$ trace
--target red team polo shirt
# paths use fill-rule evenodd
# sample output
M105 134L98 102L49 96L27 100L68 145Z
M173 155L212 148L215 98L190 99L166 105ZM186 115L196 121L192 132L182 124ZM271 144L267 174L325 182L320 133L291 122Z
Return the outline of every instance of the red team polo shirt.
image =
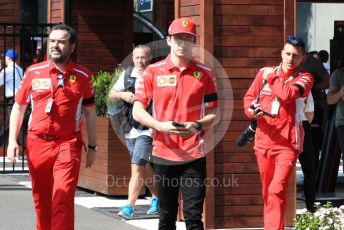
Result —
M64 77L64 87L57 87L58 80L57 76L60 72L51 61L47 61L30 66L23 77L22 83L16 96L15 101L20 104L27 104L31 101L32 111L29 124L29 131L35 134L47 134L63 136L70 135L81 130L81 116L82 106L92 106L95 104L94 95L94 91L91 80L92 73L87 69L71 61L68 62L65 69L62 73ZM48 103L52 98L53 102L50 113L45 111Z
M205 110L217 109L217 95L214 82L215 78L211 69L193 61L191 61L187 69L181 71L171 62L170 55L164 60L148 66L143 75L143 82L140 83L136 92L136 98L147 108L151 99L153 100L153 117L159 121L168 121L187 122L200 120L205 115ZM156 131L154 137L153 146L153 155L165 159L175 161L189 161L204 157L203 138L204 133L196 134L189 138L183 138L179 136L166 134Z

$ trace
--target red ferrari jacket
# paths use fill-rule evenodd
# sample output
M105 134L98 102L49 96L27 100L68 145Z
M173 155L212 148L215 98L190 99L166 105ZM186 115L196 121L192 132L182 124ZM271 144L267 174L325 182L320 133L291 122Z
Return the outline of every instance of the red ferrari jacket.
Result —
M312 75L306 72L302 72L298 69L292 70L284 73L281 66L275 67L275 72L271 74L265 84L262 77L264 72L264 68L259 71L254 81L247 92L244 98L244 104L245 114L250 118L255 119L250 106L256 102L259 94L259 102L261 110L273 115L265 115L258 119L256 132L254 150L265 150L270 149L273 151L279 151L285 149L290 149L295 151L302 152L303 148L303 138L304 134L302 126L302 121L296 118L298 113L296 104L298 100L304 100L308 95L314 83L314 79Z

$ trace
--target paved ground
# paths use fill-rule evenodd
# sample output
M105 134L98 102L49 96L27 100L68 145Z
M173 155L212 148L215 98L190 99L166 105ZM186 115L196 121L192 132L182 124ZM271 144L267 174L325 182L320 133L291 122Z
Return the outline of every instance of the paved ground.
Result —
M15 176L9 175L0 175L0 215L1 217L0 230L26 230L35 229L35 219L33 203L32 204L31 189L17 183ZM130 225L115 218L109 217L109 216L95 210L87 208L82 206L76 205L75 230L112 230L117 229L136 230L141 228Z
M126 203L126 197L114 197L110 198L102 196L98 196L92 193L78 189L75 200L76 206L76 218L75 230L105 230L124 229L129 230L142 229L157 230L158 221L157 216L149 216L145 214L150 202L148 199L143 198L138 200L134 220L123 221L115 216L121 206ZM29 177L27 174L0 174L0 215L1 217L0 230L26 230L35 229L35 220L34 209L32 201ZM302 182L302 173L297 166L297 180L298 190L297 209L299 211L305 207L303 199ZM337 195L344 198L344 177L341 169L336 189ZM177 222L177 230L184 230L186 225L182 222ZM263 228L255 228L258 230Z

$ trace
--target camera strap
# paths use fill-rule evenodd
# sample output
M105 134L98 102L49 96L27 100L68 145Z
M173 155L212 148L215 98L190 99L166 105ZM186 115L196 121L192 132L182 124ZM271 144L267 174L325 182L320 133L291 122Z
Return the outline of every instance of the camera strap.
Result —
M263 80L262 82L262 86L259 91L258 95L256 99L256 103L258 104L260 99L260 97L264 88L267 83L267 80ZM271 114L265 111L261 110L262 113L263 111L263 114L268 116L274 119L275 117Z
M264 88L267 83L267 80L263 80L262 82L262 86L259 91L258 95L256 99L256 103L259 103L260 97Z

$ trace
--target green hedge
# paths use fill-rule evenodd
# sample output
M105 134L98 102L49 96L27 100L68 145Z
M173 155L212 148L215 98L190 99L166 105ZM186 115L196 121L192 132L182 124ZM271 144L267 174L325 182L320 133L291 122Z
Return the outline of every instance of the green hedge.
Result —
M101 71L95 74L92 79L94 88L95 90L96 112L98 116L105 116L107 111L107 105L110 101L108 97L108 94L110 90L115 83L118 79L123 70L122 68L118 68L113 71L114 72L109 72Z

